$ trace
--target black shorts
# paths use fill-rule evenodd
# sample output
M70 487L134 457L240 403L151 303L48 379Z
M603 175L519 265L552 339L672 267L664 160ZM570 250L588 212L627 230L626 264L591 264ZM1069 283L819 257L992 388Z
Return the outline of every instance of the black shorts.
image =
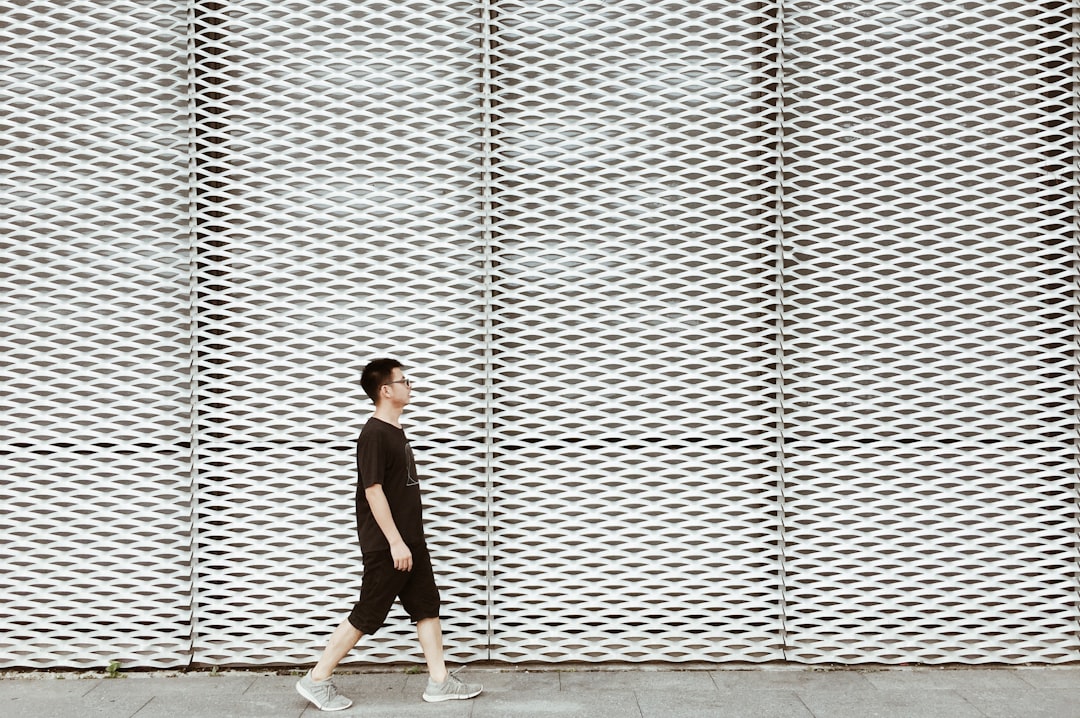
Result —
M411 548L413 560L412 571L395 570L390 550L363 554L364 570L359 600L354 606L348 618L352 626L366 635L373 635L382 627L396 598L400 598L403 607L413 622L440 617L440 596L434 577L430 556L426 548Z

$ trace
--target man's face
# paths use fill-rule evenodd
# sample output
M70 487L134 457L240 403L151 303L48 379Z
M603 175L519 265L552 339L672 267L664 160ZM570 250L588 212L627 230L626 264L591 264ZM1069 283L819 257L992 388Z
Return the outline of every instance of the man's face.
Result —
M400 368L395 368L392 372L389 382L383 386L384 395L389 402L396 406L403 407L409 404L411 400L411 388L410 383Z

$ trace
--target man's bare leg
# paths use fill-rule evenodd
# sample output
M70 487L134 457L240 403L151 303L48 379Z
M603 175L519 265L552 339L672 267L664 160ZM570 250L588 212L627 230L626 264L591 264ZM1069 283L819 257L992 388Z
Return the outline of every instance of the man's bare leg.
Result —
M473 698L481 693L484 688L479 684L467 684L448 673L444 660L441 625L438 618L421 620L417 624L418 636L427 662L430 678L422 697L425 702L435 702Z
M352 700L340 694L330 678L335 668L361 638L362 634L346 619L333 632L316 666L307 674L300 678L296 685L297 692L321 710L326 711L344 710L352 705Z
M441 624L439 618L430 618L417 621L417 632L419 641L426 660L431 679L437 683L441 683L446 680L448 673L445 664L442 637Z
M332 633L324 650L318 662L311 672L312 679L316 681L322 681L329 678L337 666L359 641L363 634L346 619Z

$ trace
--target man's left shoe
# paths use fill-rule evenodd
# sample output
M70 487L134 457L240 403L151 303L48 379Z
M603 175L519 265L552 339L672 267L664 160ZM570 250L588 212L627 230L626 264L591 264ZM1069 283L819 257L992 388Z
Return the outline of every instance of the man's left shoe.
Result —
M338 693L336 688L331 679L318 682L313 680L310 671L297 682L295 687L299 694L309 701L322 711L333 711L344 710L352 705L352 700Z
M482 684L466 684L451 673L443 683L436 683L429 678L427 685L422 697L425 702L438 702L450 700L461 700L474 698L482 692Z

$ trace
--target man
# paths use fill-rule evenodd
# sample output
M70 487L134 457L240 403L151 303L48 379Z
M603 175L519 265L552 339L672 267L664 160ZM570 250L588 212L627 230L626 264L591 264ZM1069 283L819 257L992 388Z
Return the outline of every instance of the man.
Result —
M443 655L442 634L439 616L440 601L423 530L420 486L412 452L399 420L411 397L411 381L404 376L401 363L393 359L376 359L362 371L361 386L375 404L375 412L363 428L357 441L358 485L356 495L356 519L364 566L360 597L348 617L334 630L318 663L295 685L298 692L323 712L347 709L353 701L338 693L331 679L332 672L363 635L373 635L383 624L397 597L416 625L419 641L428 665L429 679L422 698L429 702L473 698L482 691L482 686L466 684L447 672Z

